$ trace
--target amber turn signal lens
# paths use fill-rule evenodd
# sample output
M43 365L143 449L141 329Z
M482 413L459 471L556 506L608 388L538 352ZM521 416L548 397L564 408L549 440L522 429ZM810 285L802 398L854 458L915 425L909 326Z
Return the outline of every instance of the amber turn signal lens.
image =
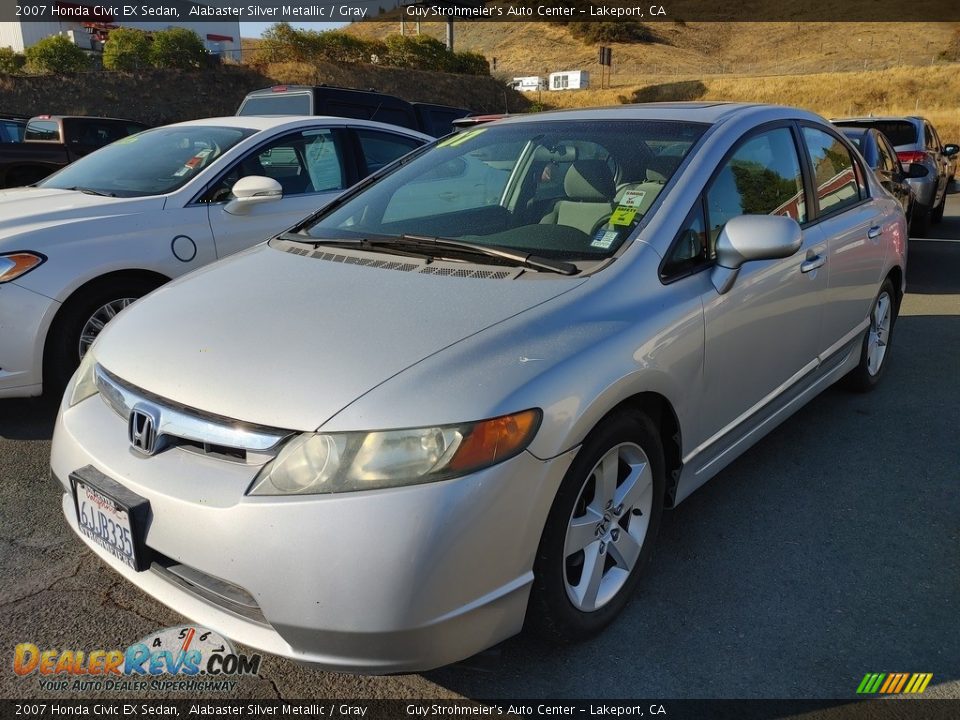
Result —
M26 273L43 263L46 259L44 256L27 252L18 252L2 255L0 255L0 283L9 282Z
M464 438L448 466L449 470L461 474L505 460L523 450L532 439L540 424L541 414L536 408L515 414L483 421L476 423Z

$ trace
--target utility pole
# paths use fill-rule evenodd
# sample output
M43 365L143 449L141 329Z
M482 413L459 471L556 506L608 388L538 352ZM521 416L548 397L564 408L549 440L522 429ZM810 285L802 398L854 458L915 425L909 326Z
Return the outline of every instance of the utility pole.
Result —
M446 47L449 52L454 52L454 22L452 16L447 16L446 21Z

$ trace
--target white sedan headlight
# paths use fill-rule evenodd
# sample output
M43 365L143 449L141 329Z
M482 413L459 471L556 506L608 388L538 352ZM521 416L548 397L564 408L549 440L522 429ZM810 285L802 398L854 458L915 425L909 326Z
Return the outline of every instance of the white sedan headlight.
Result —
M541 413L535 409L493 419L459 425L371 432L318 434L312 433L299 435L286 444L275 459L263 468L248 491L252 495L318 494L355 491L418 484L467 474L506 460L520 452L530 443L540 423Z
M71 407L99 392L95 380L96 362L93 352L88 350L84 355L76 372L66 390L69 397L68 406Z

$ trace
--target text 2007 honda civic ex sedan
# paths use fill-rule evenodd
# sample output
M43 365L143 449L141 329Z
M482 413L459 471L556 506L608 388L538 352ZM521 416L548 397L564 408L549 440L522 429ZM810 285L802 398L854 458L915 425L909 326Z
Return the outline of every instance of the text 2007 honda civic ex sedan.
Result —
M657 104L543 114L479 126L404 157L286 234L175 281L118 315L88 352L65 393L53 440L52 471L63 487L63 511L72 528L104 561L139 587L193 620L257 649L333 669L379 673L423 669L459 660L518 632L526 622L567 640L587 637L612 621L634 593L665 507L673 507L824 388L842 378L863 391L881 380L904 283L906 232L904 215L841 135L819 117L799 110L758 105Z

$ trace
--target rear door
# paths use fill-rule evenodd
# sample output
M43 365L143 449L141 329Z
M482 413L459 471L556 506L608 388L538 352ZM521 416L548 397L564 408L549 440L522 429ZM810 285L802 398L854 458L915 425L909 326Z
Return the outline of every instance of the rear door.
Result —
M877 200L870 197L863 167L836 133L822 126L804 124L802 128L805 156L813 181L814 189L812 207L815 223L824 234L827 245L826 266L829 311L823 317L823 351L827 356L838 350L861 332L878 288L885 255L885 247L881 240L882 233L895 231L890 204L891 217L885 218Z
M357 169L345 128L326 124L284 134L259 145L237 161L210 186L199 201L207 204L210 226L215 240L218 257L223 257L262 241L287 228L327 203L356 181ZM227 211L227 206L232 197L231 189L238 180L248 176L265 176L276 180L283 189L283 196L278 200L252 206L243 214L233 214Z

